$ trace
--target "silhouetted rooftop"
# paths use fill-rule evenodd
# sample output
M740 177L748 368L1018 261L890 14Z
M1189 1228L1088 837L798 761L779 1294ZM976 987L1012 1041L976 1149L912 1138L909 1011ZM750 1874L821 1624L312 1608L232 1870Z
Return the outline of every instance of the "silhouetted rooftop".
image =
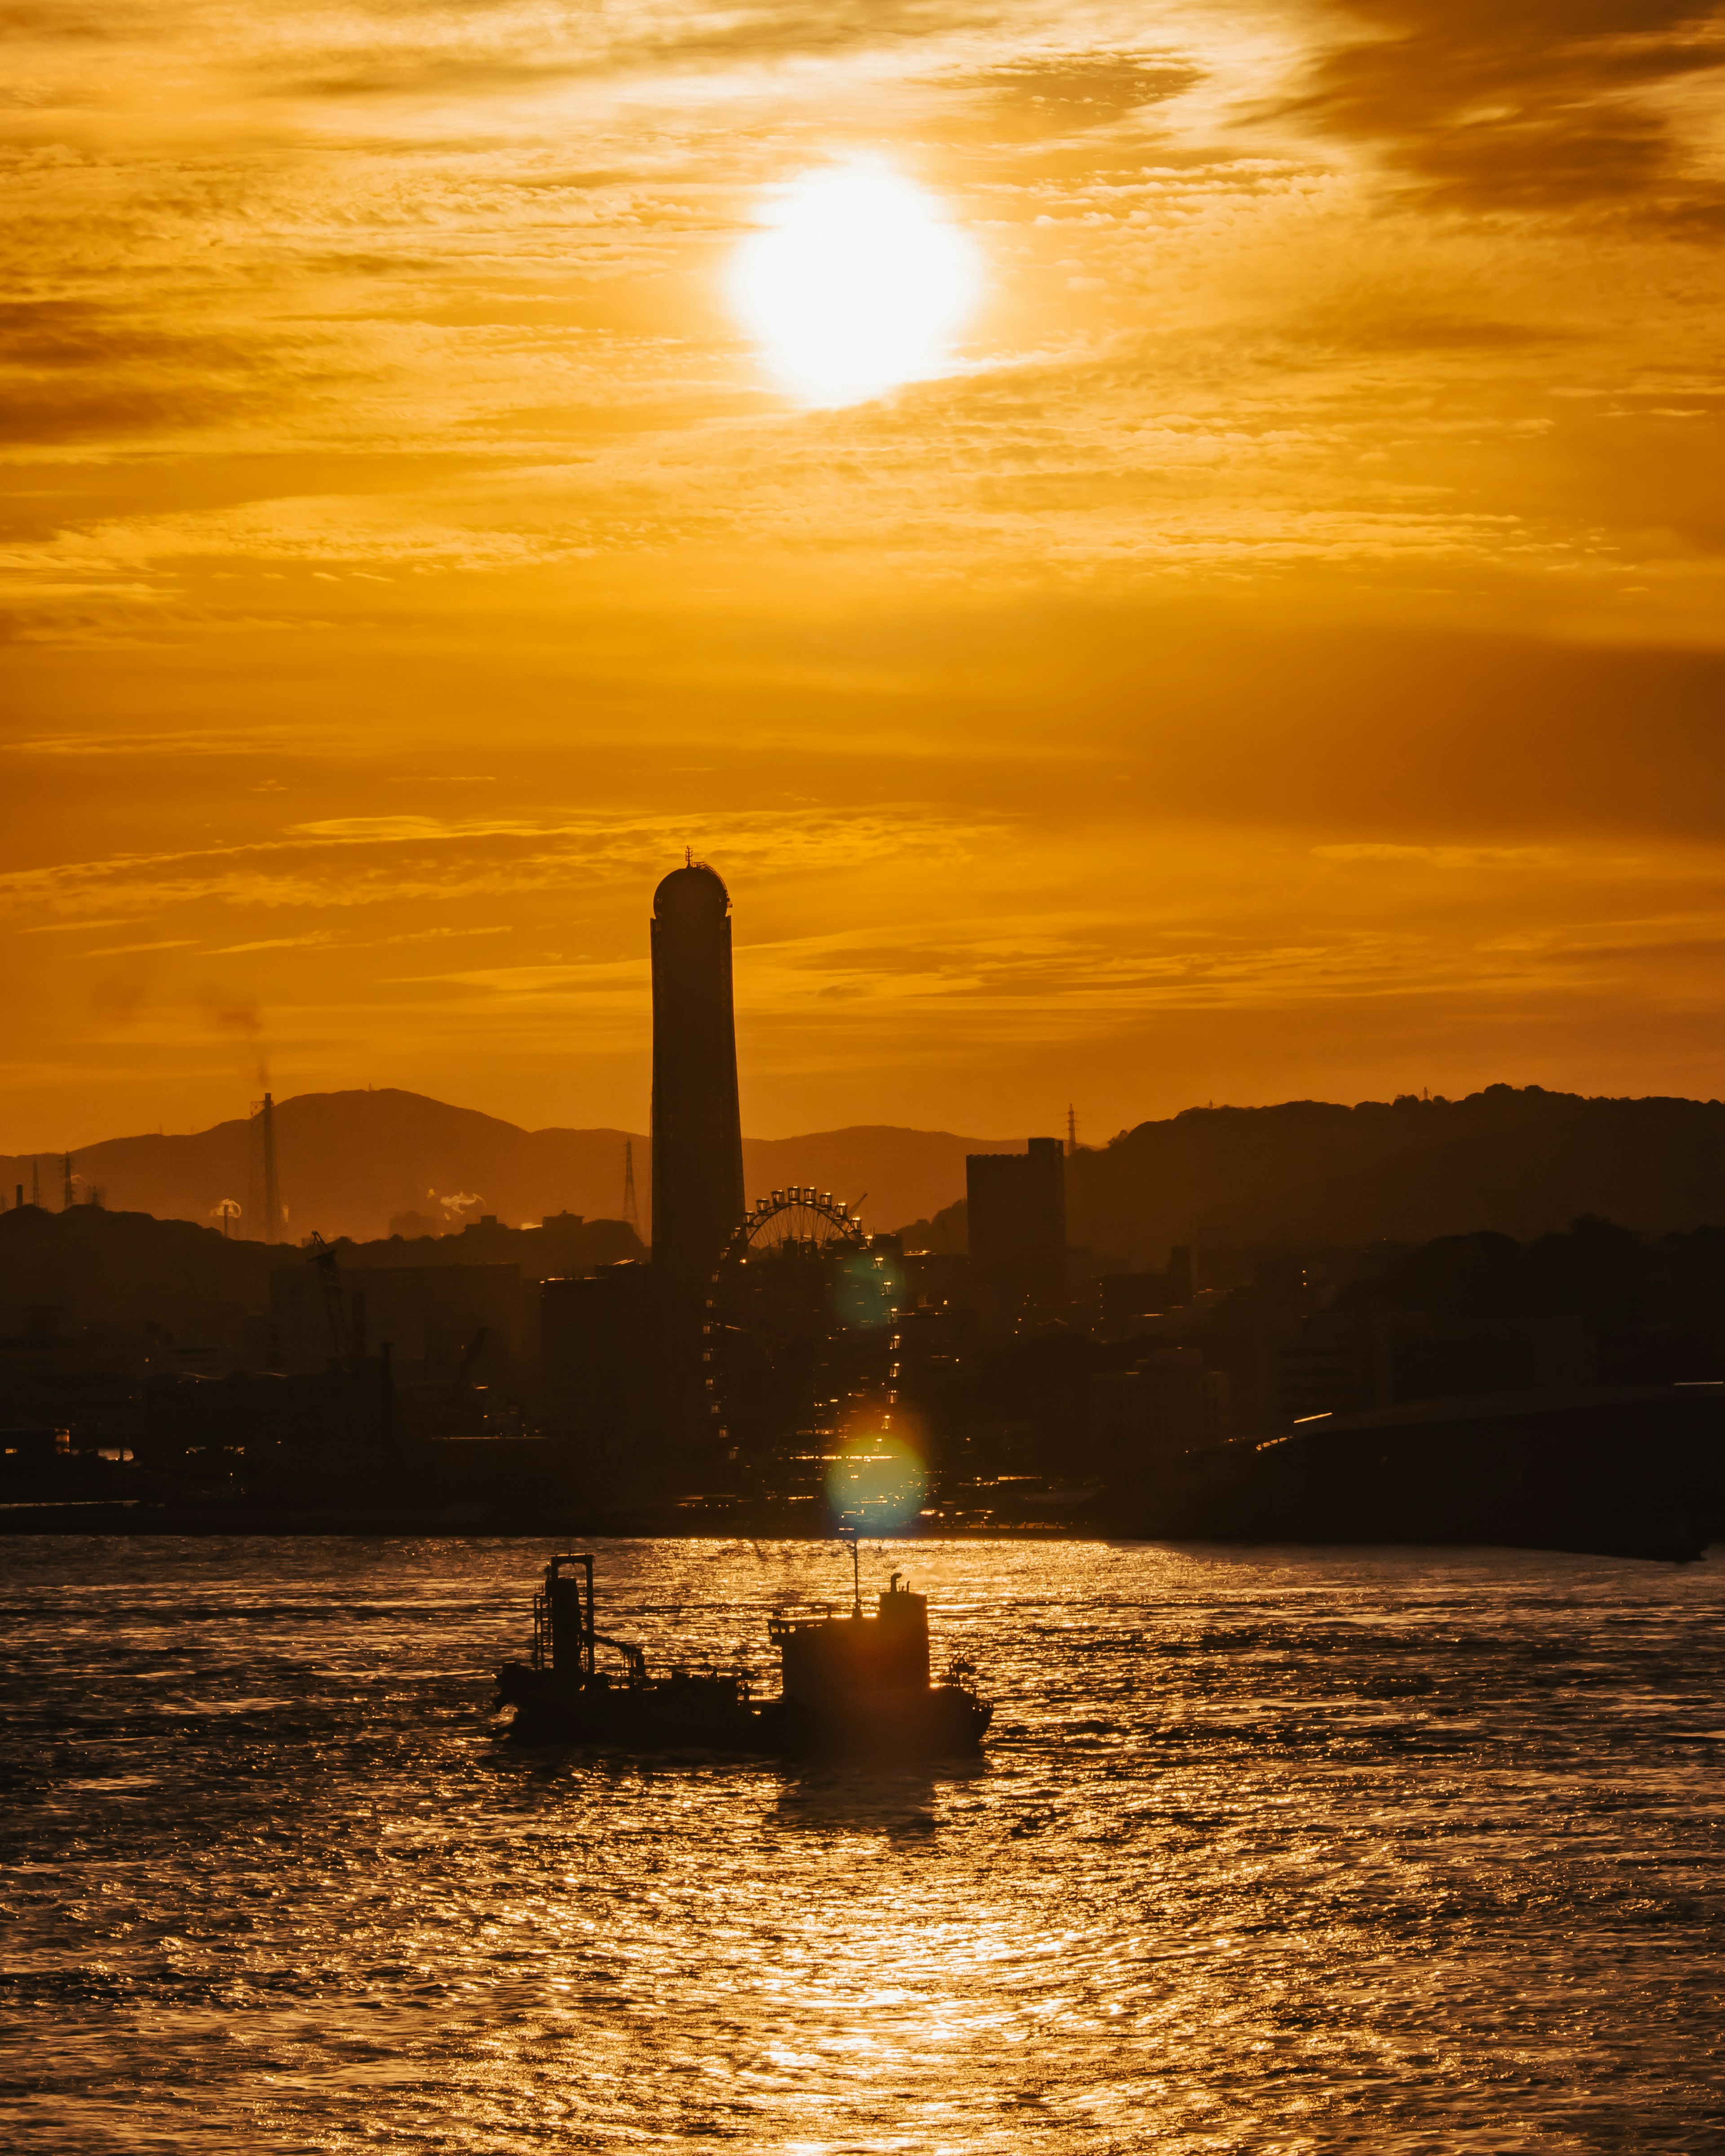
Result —
M709 866L691 864L668 875L655 889L653 912L659 920L722 917L728 910L728 893L721 878Z

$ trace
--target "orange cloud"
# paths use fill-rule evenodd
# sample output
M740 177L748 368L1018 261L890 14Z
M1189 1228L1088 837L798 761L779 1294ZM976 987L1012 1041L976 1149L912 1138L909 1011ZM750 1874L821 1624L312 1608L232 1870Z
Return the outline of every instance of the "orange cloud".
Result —
M1498 1077L1604 1090L1717 1091L1724 548L1717 353L1718 8L1617 0L1517 11L1402 0L1189 9L1127 37L1029 6L639 9L280 12L93 1L17 21L0 325L0 625L8 668L0 918L9 962L0 1108L13 1148L234 1112L240 1078L199 994L213 975L267 1009L278 1086L399 1083L543 1123L643 1124L644 910L660 870L694 844L732 880L749 1127L768 1132L878 1119L969 1129L1053 1128L1069 1097L1097 1131L1200 1100L1466 1089ZM940 195L986 262L988 291L952 376L837 412L783 400L727 311L724 268L764 188L824 157L866 151Z

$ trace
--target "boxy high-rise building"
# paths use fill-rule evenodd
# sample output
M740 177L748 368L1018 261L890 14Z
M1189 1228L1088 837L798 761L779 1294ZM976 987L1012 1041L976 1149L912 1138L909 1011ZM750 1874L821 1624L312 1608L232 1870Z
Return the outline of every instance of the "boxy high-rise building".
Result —
M967 1209L970 1265L978 1281L1003 1290L1017 1316L1047 1317L1057 1314L1066 1301L1066 1245L1064 1148L1056 1137L1032 1137L1024 1154L983 1154L967 1157Z

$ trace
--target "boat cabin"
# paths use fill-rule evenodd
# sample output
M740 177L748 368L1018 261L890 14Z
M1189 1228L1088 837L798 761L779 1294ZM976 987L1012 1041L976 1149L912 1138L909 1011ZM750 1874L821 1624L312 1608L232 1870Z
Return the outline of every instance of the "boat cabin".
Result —
M900 1586L900 1573L894 1572L888 1589L879 1596L875 1615L865 1616L859 1599L850 1615L801 1619L778 1615L769 1621L769 1637L780 1650L783 1699L789 1702L814 1706L866 1692L929 1689L930 1671L927 1598Z

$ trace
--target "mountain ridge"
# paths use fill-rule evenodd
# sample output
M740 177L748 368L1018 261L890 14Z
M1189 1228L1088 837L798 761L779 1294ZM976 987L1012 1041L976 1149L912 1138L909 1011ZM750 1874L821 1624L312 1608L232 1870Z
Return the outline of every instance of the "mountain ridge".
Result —
M1194 1108L1137 1125L1101 1148L1080 1148L1067 1164L1070 1240L1121 1266L1160 1265L1171 1243L1217 1247L1410 1241L1494 1227L1523 1239L1594 1212L1651 1233L1725 1222L1725 1105L1674 1096L1589 1096L1497 1084L1462 1098ZM487 1212L515 1226L565 1210L602 1219L622 1215L624 1146L632 1144L642 1229L651 1221L651 1147L644 1132L554 1126L536 1131L397 1088L292 1096L276 1106L281 1185L293 1240L314 1228L358 1240L454 1227ZM1022 1148L1024 1139L988 1140L889 1124L859 1124L788 1138L744 1140L746 1187L751 1199L790 1183L812 1183L860 1207L870 1228L937 1228L934 1247L962 1247L966 1153ZM249 1125L236 1118L198 1132L104 1140L73 1155L79 1189L103 1188L110 1207L209 1224L223 1199L247 1204ZM0 1188L30 1184L31 1156L0 1156ZM46 1204L59 1204L60 1157L39 1155Z
M490 1213L517 1225L567 1209L594 1219L622 1217L624 1143L632 1143L638 1207L644 1235L651 1214L651 1145L645 1132L554 1125L532 1132L501 1118L394 1087L293 1095L275 1104L279 1173L288 1235L295 1240L311 1229L362 1240L388 1235L392 1221L415 1219L407 1233L427 1233ZM872 1225L895 1226L963 1194L965 1152L1023 1144L883 1124L861 1124L780 1139L744 1139L745 1178L751 1198L789 1183L812 1183L855 1204L868 1193L865 1216ZM249 1119L232 1118L195 1133L146 1133L95 1142L72 1152L76 1196L95 1188L111 1209L209 1224L227 1200L255 1214ZM29 1194L33 1166L40 1168L44 1203L59 1206L63 1155L0 1155L0 1187L8 1199L19 1183Z
M1725 1103L1673 1096L1589 1096L1497 1084L1455 1101L1404 1096L1388 1103L1289 1102L1258 1109L1199 1108L1125 1132L1107 1147L1076 1155L1068 1176L1070 1238L1134 1263L1161 1264L1171 1243L1250 1245L1422 1240L1493 1228L1525 1240L1593 1213L1652 1234L1725 1222Z

